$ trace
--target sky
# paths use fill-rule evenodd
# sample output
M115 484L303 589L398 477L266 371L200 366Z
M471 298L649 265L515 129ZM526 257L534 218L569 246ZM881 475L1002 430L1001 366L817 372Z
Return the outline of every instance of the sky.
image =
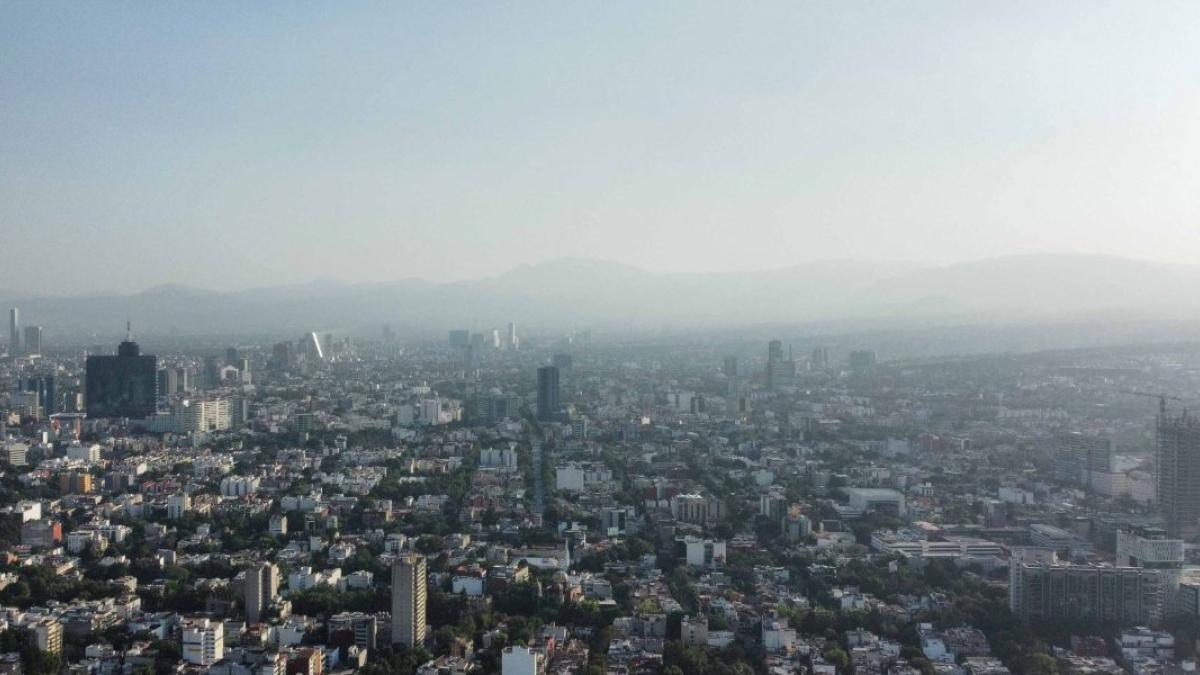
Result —
M1200 264L1200 91L1200 2L719 2L301 3L295 2L95 3L0 0L0 289L56 294L103 290L131 292L167 282L225 290L333 278L354 282L408 278L450 280L497 275L519 264L565 257L612 259L656 272L758 270L827 259L955 261L1025 253L1095 253Z

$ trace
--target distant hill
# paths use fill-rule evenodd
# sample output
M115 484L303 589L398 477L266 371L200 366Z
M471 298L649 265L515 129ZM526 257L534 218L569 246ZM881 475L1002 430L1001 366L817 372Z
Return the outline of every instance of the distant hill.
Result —
M224 293L173 285L158 286L133 295L98 294L90 297L10 298L6 301L21 308L24 323L45 325L49 335L115 335L129 316L140 334L171 335L210 334L291 334L307 330L376 331L385 322L406 333L438 333L456 325L473 328L499 327L511 320L534 329L708 327L769 323L787 324L864 319L916 322L965 320L993 322L1028 321L1094 316L1190 318L1200 306L1200 266L1170 265L1106 256L1035 255L997 258L940 266L900 262L815 261L777 270L704 274L653 274L627 265L597 260L565 259L518 267L494 277L445 284L412 279L386 283L360 284L326 281Z

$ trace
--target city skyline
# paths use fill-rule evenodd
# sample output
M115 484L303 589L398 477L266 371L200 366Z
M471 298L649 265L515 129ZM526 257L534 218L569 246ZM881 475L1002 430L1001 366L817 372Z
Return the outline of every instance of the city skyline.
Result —
M1200 174L1200 4L1015 0L1009 3L707 2L502 3L74 2L0 2L0 306L9 310L0 366L0 675L1196 675L1200 669L1200 363L1200 245L1193 177Z

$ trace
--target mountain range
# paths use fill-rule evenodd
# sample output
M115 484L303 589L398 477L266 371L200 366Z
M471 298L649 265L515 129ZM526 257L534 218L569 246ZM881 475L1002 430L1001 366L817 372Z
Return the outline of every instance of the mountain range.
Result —
M1200 266L1158 263L1117 257L1084 255L1032 255L1003 257L945 265L898 262L824 261L765 271L698 274L657 274L619 263L584 259L562 259L518 267L498 276L443 284L410 278L393 282L351 284L326 279L297 285L218 292L177 285L158 286L132 295L106 294L70 297L21 297L17 294L0 294L5 304L21 307L23 324L43 324L49 336L119 335L128 316L141 335L288 335L309 330L377 333L387 323L403 334L435 334L454 327L482 329L502 326L510 320L532 330L709 328L756 324L814 325L833 322L882 322L895 324L1039 322L1108 317L1130 320L1145 318L1190 319L1200 307Z

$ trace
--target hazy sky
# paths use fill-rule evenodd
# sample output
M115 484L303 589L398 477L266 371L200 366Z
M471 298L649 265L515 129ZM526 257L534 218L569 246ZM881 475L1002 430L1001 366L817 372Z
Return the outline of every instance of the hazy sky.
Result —
M1025 252L1099 252L1200 264L1200 3L1190 2L671 2L101 3L0 0L0 288L57 292L93 289L135 290L167 281L221 289L332 277L355 281L417 277L455 279L496 274L518 264L571 255L619 260L654 271L757 269L831 258L951 261Z

